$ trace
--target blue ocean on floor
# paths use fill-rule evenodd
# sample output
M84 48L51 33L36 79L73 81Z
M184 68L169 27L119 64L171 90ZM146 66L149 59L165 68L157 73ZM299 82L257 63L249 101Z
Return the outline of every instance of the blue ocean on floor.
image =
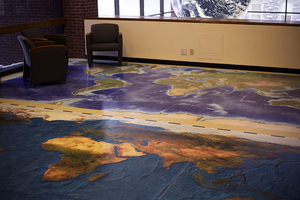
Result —
M46 121L40 118L32 118L30 123L21 122L17 124L1 124L1 136L0 147L4 149L0 154L0 199L6 200L13 199L126 199L221 199L236 197L250 197L260 199L274 199L278 198L300 199L300 187L298 178L300 173L300 155L291 153L278 153L279 157L274 159L263 159L256 162L249 159L244 160L245 164L237 167L228 167L218 168L218 172L210 174L196 167L194 163L187 162L172 164L170 169L163 167L163 161L158 155L150 154L139 157L130 157L125 161L118 163L98 166L91 174L81 174L77 177L57 182L48 181L42 179L45 172L49 166L58 162L63 153L43 150L41 145L50 139L68 136L74 132L81 132L83 127L90 127L97 130L104 126L111 127L124 124L118 121L110 120L95 120L78 123L71 121ZM97 174L106 174L107 176L92 182L87 180ZM228 179L228 183L221 185L213 184L212 180L219 180ZM155 127L147 126L139 126L150 131L160 130ZM199 176L200 172L203 176L203 184L199 183L194 176ZM265 194L272 194L274 198L267 198ZM147 145L147 141L143 141L143 145ZM136 126L127 123L126 126Z

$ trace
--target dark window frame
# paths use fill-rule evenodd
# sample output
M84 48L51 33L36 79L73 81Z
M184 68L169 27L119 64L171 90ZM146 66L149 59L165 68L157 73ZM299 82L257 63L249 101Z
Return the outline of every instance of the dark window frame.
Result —
M165 13L169 13L173 11L164 12L164 0L160 0L160 13L152 15L149 16L155 16L157 15L164 16ZM115 15L119 16L120 14L120 10L119 1L121 0L116 0L114 1L115 9ZM144 4L144 0L141 0L139 1L140 5L140 16L143 16L141 17L145 16L145 11L144 13L145 8Z
M288 3L289 0L286 0L285 9L285 11L283 12L277 12L259 11L248 11L247 13L267 14L284 14L285 16L285 20L283 21L287 22L287 16L290 15L296 14L300 14L300 12L289 12L287 11ZM160 13L155 14L147 16L149 17L158 16L158 15L162 17L167 13L171 13L174 12L173 10L169 11L165 11L164 8L164 0L160 0ZM145 15L145 11L144 13L145 8L144 4L144 0L140 0L140 16L144 17ZM115 0L115 15L119 16L120 15L120 11L119 2L121 0Z

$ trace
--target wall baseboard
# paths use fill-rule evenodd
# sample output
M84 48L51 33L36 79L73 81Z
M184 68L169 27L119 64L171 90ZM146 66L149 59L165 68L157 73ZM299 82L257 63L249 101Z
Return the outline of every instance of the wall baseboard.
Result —
M200 67L204 68L221 69L242 70L249 71L268 72L279 73L296 74L300 74L300 69L284 68L271 67L257 66L240 65L222 64L207 63L197 62L176 61L172 60L147 59L140 58L123 57L123 61L128 62L146 63L153 64L175 65L180 66L185 66ZM117 61L117 57L113 56L100 56L94 55L93 57L94 59L105 60L110 60Z

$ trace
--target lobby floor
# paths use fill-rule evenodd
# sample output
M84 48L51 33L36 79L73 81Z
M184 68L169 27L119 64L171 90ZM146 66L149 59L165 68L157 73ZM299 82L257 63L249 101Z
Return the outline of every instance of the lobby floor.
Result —
M89 69L85 60L72 59L69 64L66 84L54 83L44 84L29 88L29 83L22 80L22 72L1 78L0 99L0 191L0 199L225 199L300 199L300 75L208 69L192 67L126 63L121 68L112 63L95 63L93 68Z

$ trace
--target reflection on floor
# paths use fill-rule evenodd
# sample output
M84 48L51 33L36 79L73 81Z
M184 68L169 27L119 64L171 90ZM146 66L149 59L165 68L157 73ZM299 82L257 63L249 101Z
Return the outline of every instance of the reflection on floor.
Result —
M67 83L63 85L56 83L37 85L33 88L29 88L29 83L22 80L21 74L2 78L0 94L0 156L1 160L0 169L0 199L300 199L300 150L300 77L296 75L289 75L221 70L211 70L199 68L140 64L124 64L121 68L109 63L97 63L93 69L86 68L86 61L73 60L69 65Z

